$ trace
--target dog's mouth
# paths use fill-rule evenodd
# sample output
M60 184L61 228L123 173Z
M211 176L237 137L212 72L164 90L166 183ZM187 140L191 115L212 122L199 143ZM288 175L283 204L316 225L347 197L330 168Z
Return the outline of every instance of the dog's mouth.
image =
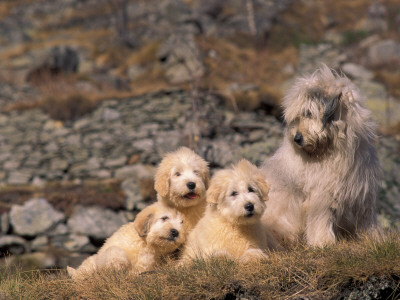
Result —
M315 147L312 145L309 144L305 145L301 148L305 149L303 150L310 154L311 154L315 152Z
M195 199L199 196L195 193L193 192L191 192L189 193L185 195L184 194L184 198L189 199Z
M169 236L167 237L160 237L160 239L165 240L169 242L176 242L176 241L178 237L175 237Z
M245 216L246 218L250 218L254 216L255 212L254 214L254 210L253 212L247 212Z

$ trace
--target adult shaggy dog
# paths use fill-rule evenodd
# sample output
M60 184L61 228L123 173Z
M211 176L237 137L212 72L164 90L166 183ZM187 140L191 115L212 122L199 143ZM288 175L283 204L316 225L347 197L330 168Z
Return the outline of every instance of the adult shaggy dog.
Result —
M206 205L206 192L209 182L209 171L207 162L202 158L190 149L186 147L182 147L174 152L166 154L162 160L157 170L155 177L155 188L157 195L158 202L167 207L172 208L180 212L183 216L185 220L185 227L188 232L195 226L204 213Z
M267 238L262 225L260 219L265 209L265 203L268 199L268 193L269 185L265 182L263 174L257 168L257 167L246 160L242 160L232 169L225 169L216 172L211 181L209 189L207 191L207 202L209 203L204 216L189 235L188 240L183 255L184 260L212 255L223 255L244 260L266 256L262 251L268 247Z
M114 268L119 269L124 267L135 273L152 270L161 264L176 250L183 245L186 235L183 228L183 220L180 214L173 210L164 207L157 203L147 207L136 216L135 221L124 225L110 237L96 254L88 257L77 270L67 266L67 271L72 278L80 280L100 268Z
M274 155L264 163L262 169L271 188L269 195L270 200L262 221L284 242L292 242L304 235L308 244L319 246L337 241L338 238L355 234L375 227L376 221L375 206L380 169L374 145L375 137L375 125L370 119L370 113L362 104L363 100L358 90L350 80L331 71L325 64L310 76L298 79L284 98L284 119L287 125L283 143Z

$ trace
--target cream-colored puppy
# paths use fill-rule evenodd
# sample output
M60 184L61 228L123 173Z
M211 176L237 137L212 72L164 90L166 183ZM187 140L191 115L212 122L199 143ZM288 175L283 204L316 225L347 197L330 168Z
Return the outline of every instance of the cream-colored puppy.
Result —
M77 270L67 266L68 274L75 279L89 274L98 268L105 267L119 268L126 267L134 272L150 271L162 263L165 258L179 248L185 242L185 233L183 227L183 220L180 214L157 203L147 207L137 215L135 221L124 225L110 237L96 254L86 259Z
M207 162L193 151L185 147L181 147L176 151L165 155L159 166L155 176L155 189L157 192L158 201L163 205L167 207L172 208L182 213L185 220L185 227L188 232L195 226L204 213L206 205L206 192L209 182L209 171Z
M262 250L268 248L266 235L261 223L260 219L266 207L265 203L268 199L269 186L265 181L264 177L257 167L246 160L242 160L232 169L226 169L217 171L211 180L210 186L207 192L207 202L209 203L204 216L189 235L187 244L184 251L183 259L202 257L212 255L225 255L244 260L256 257L261 257L266 256Z

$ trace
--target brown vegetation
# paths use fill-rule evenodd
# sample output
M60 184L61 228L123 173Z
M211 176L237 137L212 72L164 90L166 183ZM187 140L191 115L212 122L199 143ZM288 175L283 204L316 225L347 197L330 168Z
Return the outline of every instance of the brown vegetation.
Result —
M124 205L125 197L124 193L120 188L120 181L101 181L85 182L83 185L70 183L52 183L43 188L36 188L31 186L21 187L5 187L0 190L0 214L11 209L11 205L19 204L21 205L28 200L35 197L42 197L46 199L57 209L63 212L68 216L73 212L73 207L79 204L84 206L97 205L115 210L122 209Z
M87 299L232 299L239 296L255 299L295 299L299 297L314 299L340 298L346 296L368 283L370 292L374 292L383 299L390 298L396 299L400 294L397 283L400 276L400 238L398 233L390 233L376 241L368 236L355 241L343 242L323 248L311 248L300 245L287 252L270 253L267 259L242 265L228 259L214 258L203 260L195 260L190 264L177 267L173 261L163 269L134 276L125 271L101 270L83 282L74 282L67 277L65 270L48 275L36 271L25 273L0 272L0 292L13 298L34 299L74 299L78 298ZM380 280L386 282L382 286L378 285Z

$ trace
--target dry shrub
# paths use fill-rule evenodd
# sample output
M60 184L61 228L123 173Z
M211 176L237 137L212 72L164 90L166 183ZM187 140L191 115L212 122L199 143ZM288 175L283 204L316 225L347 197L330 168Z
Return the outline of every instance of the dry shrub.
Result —
M260 99L258 91L252 90L250 91L242 91L244 92L239 91L232 93L231 98L232 96L233 103L237 108L237 109L241 110L250 111L255 109L259 107L260 105Z
M125 63L129 65L134 64L147 65L155 63L157 60L157 53L160 47L160 43L158 42L149 42L137 50L131 53Z
M97 205L115 210L122 209L124 205L125 196L120 187L120 182L115 180L108 180L106 181L97 181L87 182L82 185L70 183L52 183L43 188L39 188L30 186L23 187L3 187L0 191L0 213L6 212L10 210L12 205L17 204L21 205L30 199L37 197L41 197L46 199L57 209L63 212L68 216L73 212L73 207L79 204L84 206ZM150 192L145 189L146 194L143 196L148 196Z
M321 299L343 298L355 289L363 289L372 278L382 278L389 283L384 292L379 286L375 286L377 292L388 293L395 300L400 294L397 284L400 275L400 236L398 232L392 232L377 238L366 236L356 240L342 242L322 248L312 248L301 245L284 252L272 252L267 259L242 264L223 258L196 259L186 265L178 266L173 261L157 271L132 276L126 270L118 271L109 269L101 270L81 282L74 282L67 277L65 271L60 271L56 277L37 276L30 280L12 276L0 283L0 291L10 293L6 283L18 279L15 289L20 293L17 298L25 298L28 294L31 299L41 299L45 297L53 299L202 299L235 299L239 297L255 299L294 299L298 298Z
M80 94L73 94L66 97L60 95L59 97L55 96L48 96L44 99L41 107L45 112L49 114L52 119L63 121L73 121L90 112L94 109L95 105L91 100L84 95Z
M208 54L204 60L209 72L202 82L202 87L211 89L226 96L231 103L236 103L239 108L250 110L267 102L271 105L279 105L282 94L281 84L290 78L293 74L284 74L281 69L287 64L297 65L297 49L293 47L288 47L283 50L257 49L251 44L245 45L239 45L230 39L224 39L204 38L199 40L199 44L203 52ZM250 83L254 84L257 88L251 91L228 93L226 91L233 82L241 85L245 85Z
M49 114L52 119L63 121L73 121L94 110L98 103L97 93L81 92L79 85L79 78L75 75L66 75L61 74L59 75L44 75L36 84L41 93L41 99L39 100L39 105L43 111Z

